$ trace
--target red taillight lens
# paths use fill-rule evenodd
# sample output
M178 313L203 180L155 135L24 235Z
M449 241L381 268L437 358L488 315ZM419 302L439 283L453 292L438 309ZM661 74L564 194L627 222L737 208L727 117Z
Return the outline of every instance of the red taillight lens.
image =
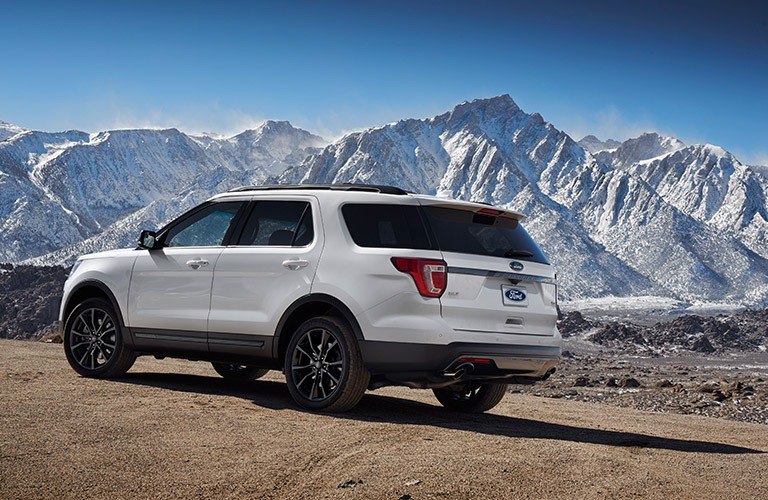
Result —
M493 215L500 215L504 213L503 211L495 209L489 208L481 208L477 213Z
M410 274L413 278L420 294L426 297L440 297L446 288L447 278L447 264L441 260L434 260L413 258L397 257L392 257L391 261L396 269L404 273Z

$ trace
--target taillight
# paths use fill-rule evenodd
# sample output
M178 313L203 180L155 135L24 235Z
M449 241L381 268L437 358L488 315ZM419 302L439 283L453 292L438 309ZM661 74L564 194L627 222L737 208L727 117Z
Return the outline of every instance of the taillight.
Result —
M414 258L396 257L392 257L391 261L397 270L411 275L414 280L420 294L426 297L440 297L443 293L446 287L447 279L447 264L441 260L435 260Z

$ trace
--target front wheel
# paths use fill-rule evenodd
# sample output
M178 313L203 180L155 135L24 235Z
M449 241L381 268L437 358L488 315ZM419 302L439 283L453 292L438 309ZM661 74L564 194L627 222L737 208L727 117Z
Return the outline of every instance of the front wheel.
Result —
M136 358L135 353L125 344L115 310L107 299L93 298L84 301L76 306L65 321L64 328L64 345L66 357L74 370L85 377L117 377L123 375L133 364Z
M471 383L455 384L445 388L433 389L433 393L441 404L447 409L456 411L472 413L480 413L491 409L497 405L502 399L507 389L507 384L489 383Z
M300 405L311 410L320 410L332 412L341 412L353 408L361 399L368 385L370 374L364 366L358 345L349 325L342 319L326 316L308 320L295 331L288 346L285 356L285 370L287 386L292 397Z
M225 379L242 381L255 380L262 377L267 374L269 370L251 366L236 364L212 362L212 365L215 371Z

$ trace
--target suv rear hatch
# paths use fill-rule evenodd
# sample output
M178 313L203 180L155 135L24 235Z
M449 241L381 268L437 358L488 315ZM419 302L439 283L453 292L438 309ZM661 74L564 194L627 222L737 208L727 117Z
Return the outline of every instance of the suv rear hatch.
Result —
M551 266L541 251L519 222L523 216L489 207L452 203L436 204L422 202L424 212L448 267L447 287L441 298L441 312L444 319L454 330L472 332L487 332L541 336L554 336L556 321L556 284Z

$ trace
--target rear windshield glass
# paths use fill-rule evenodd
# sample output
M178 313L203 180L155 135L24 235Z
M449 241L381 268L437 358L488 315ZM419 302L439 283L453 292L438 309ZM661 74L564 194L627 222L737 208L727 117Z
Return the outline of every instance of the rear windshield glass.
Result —
M343 218L356 245L364 247L427 249L436 249L435 245L431 244L421 216L419 207L402 205L368 204L347 204L342 207Z
M547 259L525 229L516 220L491 215L479 214L464 210L436 207L424 207L429 224L442 251L483 255L530 261L548 264Z

